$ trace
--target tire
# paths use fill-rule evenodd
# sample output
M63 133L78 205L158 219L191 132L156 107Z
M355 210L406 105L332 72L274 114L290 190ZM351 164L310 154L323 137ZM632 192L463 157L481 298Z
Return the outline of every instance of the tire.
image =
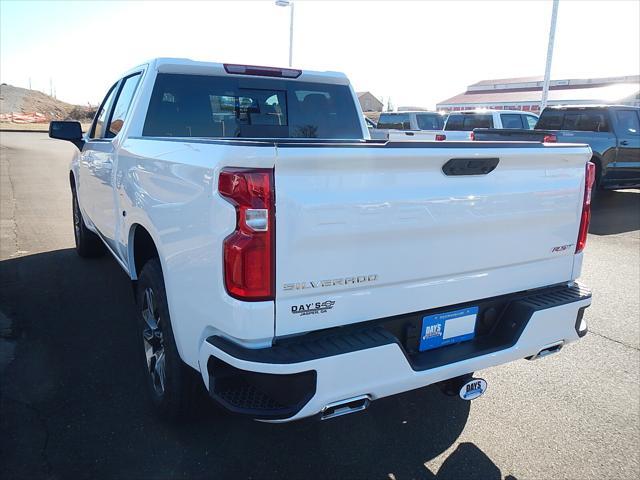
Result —
M602 169L600 161L594 157L590 161L594 163L596 168L594 184L591 191L591 198L592 206L594 203L599 204L603 201L606 201L607 196L609 195L611 191L603 187L602 182Z
M202 389L201 380L197 372L182 361L179 355L172 329L161 267L158 258L152 258L143 267L137 283L136 299L139 331L142 337L140 344L142 348L145 373L145 383L156 413L162 420L173 420L189 416Z
M74 230L74 235L76 251L78 255L84 258L89 258L98 257L104 254L104 246L98 235L87 228L84 222L79 206L76 192L74 188L72 191L72 206Z

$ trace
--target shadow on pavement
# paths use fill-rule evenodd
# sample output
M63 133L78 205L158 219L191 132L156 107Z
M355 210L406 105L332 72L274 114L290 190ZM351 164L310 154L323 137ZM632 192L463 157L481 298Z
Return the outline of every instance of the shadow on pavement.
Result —
M449 455L440 468L435 476L427 477L436 480L442 480L479 479L485 479L489 480L498 479L502 479L501 471L498 468L475 444L467 442L463 442ZM517 480L514 476L507 475L504 480Z
M71 248L12 259L0 262L0 309L16 322L20 335L15 359L0 378L0 458L4 478L49 476L63 478L90 477L167 478L302 478L388 478L433 478L501 479L500 471L487 456L473 444L462 442L435 473L423 465L452 446L461 433L469 415L470 403L445 397L433 386L375 402L367 412L324 422L308 420L282 425L265 424L224 414L204 397L191 422L171 425L159 422L152 414L143 387L140 346L134 320L134 306L128 279L111 258L88 261L79 259Z
M589 231L589 233L597 235L606 235L623 233L631 231L640 230L640 191L636 190L620 190L616 191L599 191L593 201L592 208L592 216Z

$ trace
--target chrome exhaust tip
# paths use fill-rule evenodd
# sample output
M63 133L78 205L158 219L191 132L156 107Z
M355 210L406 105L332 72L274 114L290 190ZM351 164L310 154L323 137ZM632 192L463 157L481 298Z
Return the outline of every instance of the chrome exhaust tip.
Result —
M527 357L527 360L537 360L544 357L557 353L561 350L565 342L562 340L548 345L543 348L536 354L530 357Z
M325 406L321 411L320 419L324 420L365 410L370 405L371 401L369 395L362 395L331 403Z

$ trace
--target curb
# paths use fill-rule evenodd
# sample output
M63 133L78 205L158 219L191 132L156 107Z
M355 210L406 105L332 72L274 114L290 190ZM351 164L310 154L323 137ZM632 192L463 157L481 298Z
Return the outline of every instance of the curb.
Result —
M10 129L0 128L0 132L11 132L32 133L47 133L48 135L48 130L38 130L18 129Z

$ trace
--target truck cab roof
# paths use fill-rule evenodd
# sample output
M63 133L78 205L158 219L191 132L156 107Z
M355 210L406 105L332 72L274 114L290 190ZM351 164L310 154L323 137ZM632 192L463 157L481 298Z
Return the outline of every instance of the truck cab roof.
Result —
M457 111L449 112L449 115L460 114L466 115L481 114L505 113L511 112L508 110L484 109L473 109L475 110ZM512 111L516 113L522 113L517 110ZM531 112L526 112L529 113Z
M381 114L388 115L392 115L413 114L429 114L446 115L446 113L436 111L424 110L405 110L407 111L402 110L404 111L386 112L382 112Z
M633 109L640 110L640 107L625 105L599 104L585 104L583 105L560 105L548 106L544 109L557 110L576 110L597 109L620 108Z
M305 70L283 67L259 66L199 61L183 58L159 57L150 60L128 71L125 75L136 72L143 68L150 68L160 73L173 73L178 74L228 76L247 75L273 77L278 77L290 80L294 80L342 85L349 85L349 81L344 73L333 71L321 71ZM244 69L245 73L239 73Z

